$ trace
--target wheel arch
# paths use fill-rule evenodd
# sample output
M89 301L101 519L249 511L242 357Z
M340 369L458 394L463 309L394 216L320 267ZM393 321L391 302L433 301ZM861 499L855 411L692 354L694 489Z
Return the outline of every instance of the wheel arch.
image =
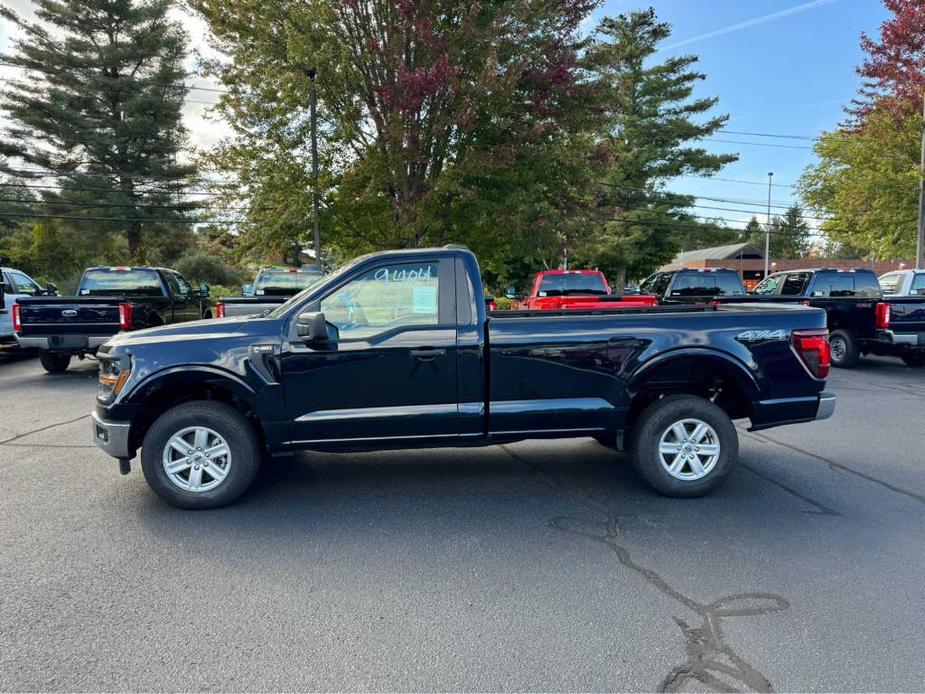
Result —
M626 424L629 429L648 404L668 394L685 394L696 395L715 402L733 419L752 417L754 403L760 400L760 388L755 377L743 362L731 355L709 348L684 348L663 353L645 363L627 384L627 391L631 402Z
M167 410L184 403L195 401L217 401L231 406L249 420L257 433L262 447L266 442L264 429L258 415L258 397L251 387L235 375L213 367L203 366L167 369L148 376L132 390L125 402L139 407L138 414L133 420L130 435L130 447L135 450L140 447L146 433L156 419Z

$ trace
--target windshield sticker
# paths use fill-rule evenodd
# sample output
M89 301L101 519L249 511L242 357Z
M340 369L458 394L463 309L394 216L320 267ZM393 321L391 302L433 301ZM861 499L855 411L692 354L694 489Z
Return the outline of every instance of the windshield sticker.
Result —
M412 313L417 314L426 314L431 315L437 313L437 288L433 286L413 287L412 304Z

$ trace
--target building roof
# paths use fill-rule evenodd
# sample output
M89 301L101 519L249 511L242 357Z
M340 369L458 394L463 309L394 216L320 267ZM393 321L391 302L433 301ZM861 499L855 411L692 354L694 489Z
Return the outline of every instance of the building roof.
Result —
M671 261L673 265L702 260L727 260L750 259L763 259L764 255L761 249L750 243L741 243L688 251L679 254Z

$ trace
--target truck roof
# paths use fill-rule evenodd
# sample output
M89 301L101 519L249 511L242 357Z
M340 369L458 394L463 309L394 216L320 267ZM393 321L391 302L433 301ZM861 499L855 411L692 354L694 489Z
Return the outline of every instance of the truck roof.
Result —
M549 269L540 271L534 274L543 275L553 275L576 274L588 274L603 275L603 271L587 269L576 270Z

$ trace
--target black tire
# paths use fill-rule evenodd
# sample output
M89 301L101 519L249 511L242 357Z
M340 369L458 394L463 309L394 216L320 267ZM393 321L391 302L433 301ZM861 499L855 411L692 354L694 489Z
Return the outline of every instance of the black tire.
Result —
M906 354L901 357L906 365L915 368L920 368L925 366L925 354Z
M738 436L730 418L720 407L705 399L691 395L672 395L654 401L642 413L630 432L629 450L632 462L643 480L658 492L666 496L687 498L707 495L722 485L731 472L738 457ZM707 424L711 428L719 446L717 460L702 466L708 470L705 475L695 479L680 479L672 475L661 461L660 447L663 437L673 425L686 419L695 419ZM678 474L695 475L691 463L684 461ZM689 456L697 455L698 464L705 459L690 450ZM686 466L689 472L683 473Z
M186 509L205 509L221 507L234 502L247 491L256 476L261 460L261 448L258 437L251 423L236 410L226 404L209 401L194 401L174 407L157 418L144 437L141 455L141 465L148 485L161 499L174 506ZM162 462L162 456L170 438L185 428L196 426L207 427L222 437L227 444L231 457L227 476L211 490L195 492L181 488L170 479Z
M46 371L51 374L59 374L63 373L68 369L71 359L71 355L53 352L43 351L39 355L41 364Z
M830 334L831 356L831 362L832 366L840 368L850 368L856 366L860 359L860 351L856 340L850 331L842 330L835 330Z

